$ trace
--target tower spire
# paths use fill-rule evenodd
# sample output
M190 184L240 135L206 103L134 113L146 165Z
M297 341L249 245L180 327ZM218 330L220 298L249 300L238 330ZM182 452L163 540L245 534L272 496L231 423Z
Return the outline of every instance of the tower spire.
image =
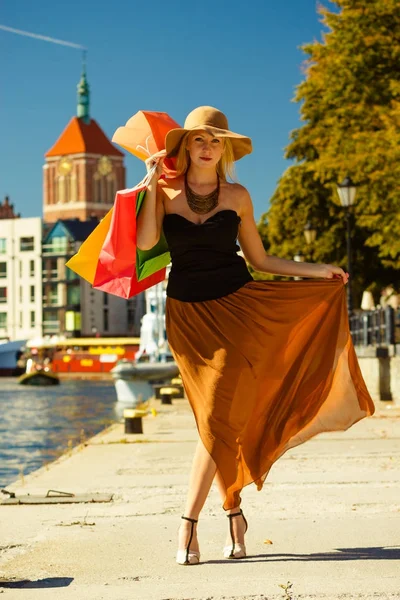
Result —
M90 124L90 113L89 109L90 103L90 96L89 85L86 78L86 50L84 50L82 60L82 75L77 87L77 116L86 124Z

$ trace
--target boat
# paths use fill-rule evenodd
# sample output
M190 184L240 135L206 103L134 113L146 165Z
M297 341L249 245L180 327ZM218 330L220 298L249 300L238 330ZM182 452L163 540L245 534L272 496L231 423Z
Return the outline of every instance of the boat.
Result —
M114 338L99 337L85 338L62 338L55 336L49 339L41 338L28 341L27 346L29 354L39 357L39 361L48 359L48 365L53 373L72 377L76 376L80 378L90 377L96 374L100 377L109 373L119 360L126 359L133 360L139 347L139 338L130 337Z
M146 313L142 319L140 334L140 344L133 360L121 360L111 371L114 381L118 402L129 403L134 408L155 395L154 384L166 384L179 374L179 369L173 358L169 348L165 330L165 309L166 295L164 281L145 291L146 299Z
M147 400L154 395L154 384L164 383L168 382L179 374L179 370L176 362L143 362L121 361L112 370L118 402L128 402L132 405L135 406Z
M23 349L28 341L26 340L18 340L12 341L4 340L0 340L0 376L12 376L21 374L24 370L24 368L19 366L18 362L22 354Z
M22 385L42 386L46 386L59 385L60 381L59 377L55 374L51 372L44 370L39 370L23 374L18 380L18 383Z

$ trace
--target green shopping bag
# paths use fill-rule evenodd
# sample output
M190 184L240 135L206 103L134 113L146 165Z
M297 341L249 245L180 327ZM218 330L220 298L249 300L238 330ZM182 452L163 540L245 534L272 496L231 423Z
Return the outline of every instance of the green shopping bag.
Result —
M141 250L136 247L136 271L138 282L167 266L171 261L170 254L168 250L168 246L163 232L162 231L159 242L152 248L148 250ZM136 216L138 216L141 207L145 198L146 190L145 189L138 193L136 204Z

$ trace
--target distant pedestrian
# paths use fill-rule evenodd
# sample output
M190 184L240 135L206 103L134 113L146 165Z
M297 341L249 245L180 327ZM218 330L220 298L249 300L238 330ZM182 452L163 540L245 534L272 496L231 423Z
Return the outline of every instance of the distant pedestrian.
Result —
M399 309L400 303L400 293L398 295L391 284L382 290L380 298L380 304L383 309L389 306L395 310Z
M166 154L177 157L177 177L161 181L163 152L148 162L160 161L138 220L137 244L147 250L155 245L163 229L171 252L172 266L168 281L166 319L168 340L181 374L187 395L194 412L200 436L193 463L185 512L180 529L177 563L196 564L200 559L196 523L215 477L224 507L228 514L230 528L223 554L227 559L247 556L244 539L247 523L240 508L242 488L253 481L260 490L272 465L284 452L323 431L346 429L358 420L373 413L374 407L361 375L349 332L344 285L349 277L340 267L327 264L300 263L266 255L254 220L252 202L246 189L237 183L227 182L234 162L252 151L251 139L230 131L225 115L215 108L202 106L188 114L184 127L170 131L165 138ZM253 281L244 260L238 253L237 239L246 259L256 271L294 277L313 278L317 281Z

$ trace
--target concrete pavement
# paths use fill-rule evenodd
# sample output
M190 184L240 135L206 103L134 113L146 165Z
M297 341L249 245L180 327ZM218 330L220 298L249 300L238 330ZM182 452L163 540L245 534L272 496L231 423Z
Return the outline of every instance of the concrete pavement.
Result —
M381 404L377 415L358 423L347 432L323 434L290 451L275 464L262 492L250 485L243 492L243 508L250 525L246 540L249 557L241 561L223 560L221 552L228 526L216 489L212 489L199 523L199 534L202 562L199 566L183 567L174 563L179 518L183 509L189 471L196 440L194 421L186 401L182 399L164 407L155 399L152 404L159 412L157 417L145 417L143 435L125 435L120 423L66 454L57 461L8 487L18 494L45 494L50 489L77 493L109 492L115 495L112 503L23 506L0 506L0 591L5 599L144 600L277 600L400 599L400 409ZM283 587L292 583L285 593Z

